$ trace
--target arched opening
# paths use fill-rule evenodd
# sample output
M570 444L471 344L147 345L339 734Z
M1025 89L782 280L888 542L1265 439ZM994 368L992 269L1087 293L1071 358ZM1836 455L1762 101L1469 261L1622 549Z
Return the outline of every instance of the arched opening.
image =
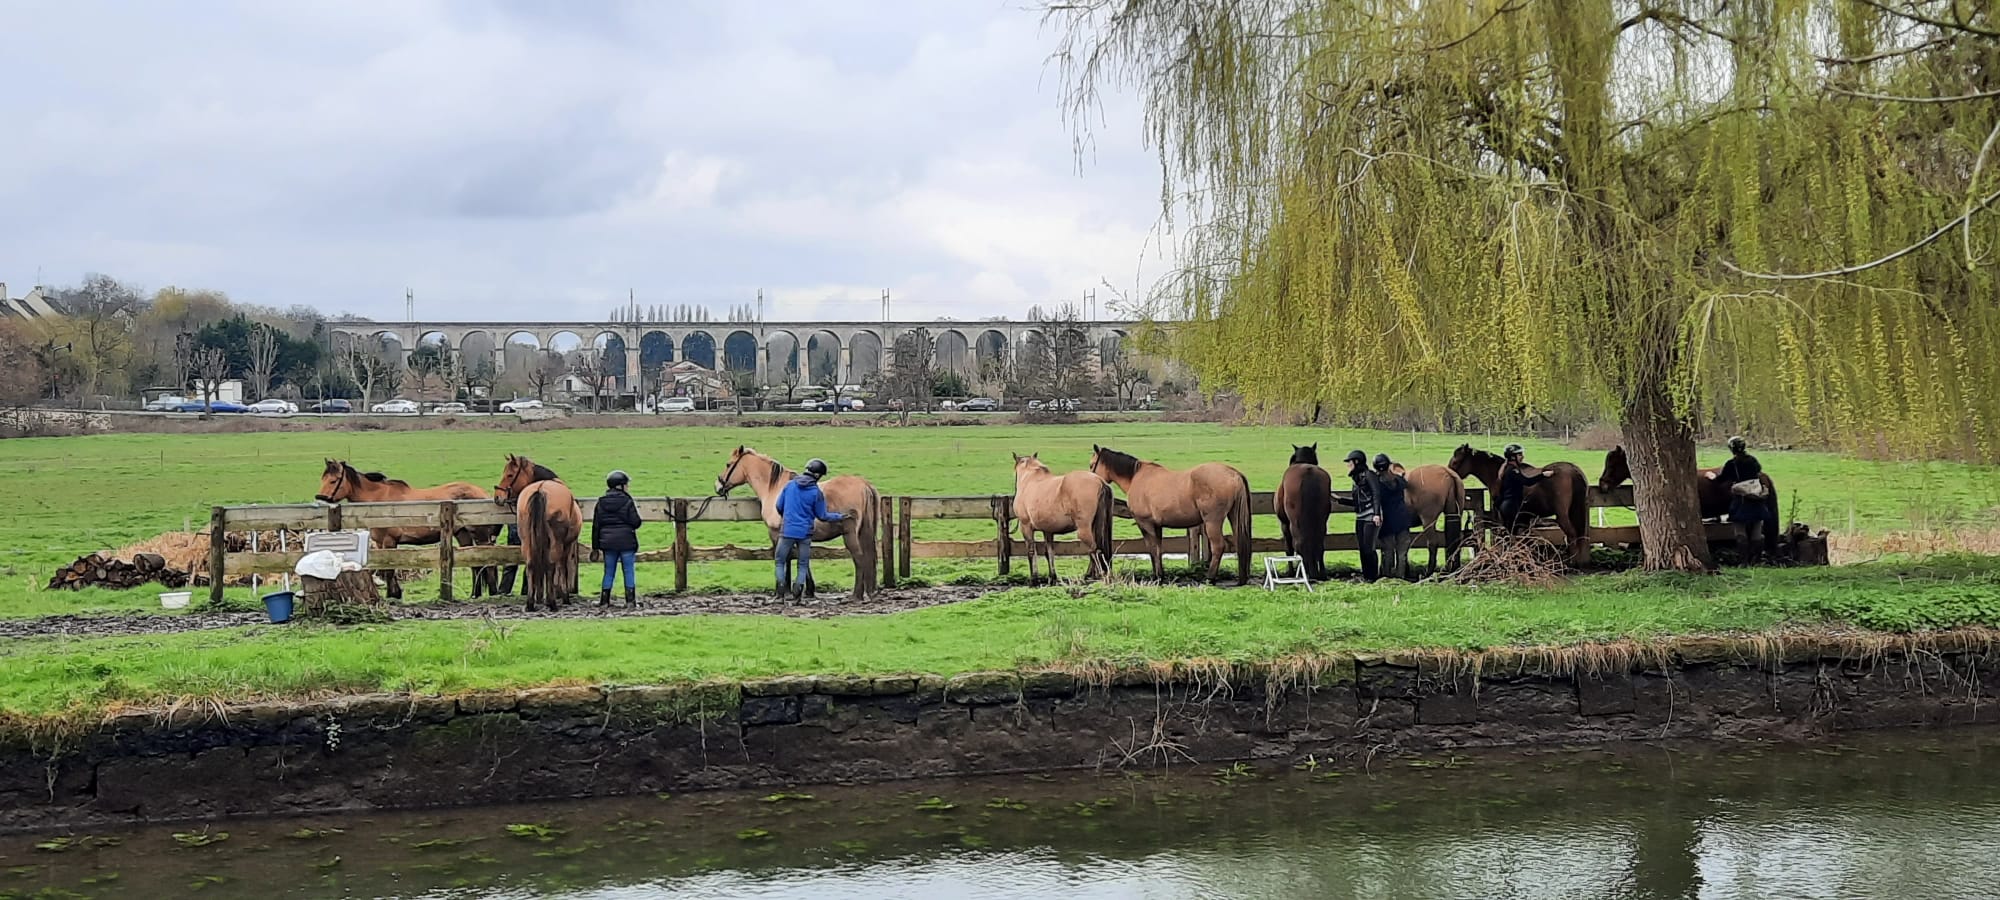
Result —
M962 379L973 375L973 361L970 346L964 334L956 330L944 330L936 334L936 346L937 366L943 372L957 375Z
M503 349L503 369L510 374L518 374L533 365L541 348L539 339L533 332L517 331L507 336Z
M792 333L785 331L771 332L765 341L764 348L767 360L766 377L768 384L798 384L803 380L798 358L799 341Z
M674 346L670 336L661 331L648 331L642 335L638 351L642 391L650 396L663 394L662 387L668 383L664 379L663 372L674 360Z
M401 337L392 332L378 332L375 336L375 348L378 356L393 369L400 369L404 363L404 348Z
M628 351L623 335L609 331L598 334L593 340L592 346L597 355L597 368L604 374L603 394L621 394L629 392L634 385L629 384L627 362Z
M883 366L883 346L881 337L872 331L863 331L851 336L849 344L849 380L859 383L865 382L872 376L881 375Z
M822 330L809 335L807 347L807 375L810 382L816 385L834 383L839 378L843 384L845 375L840 366L840 346L838 337L831 332Z
M741 330L728 333L724 343L724 370L731 373L754 373L757 368L758 349L756 339L749 333Z
M975 368L975 377L979 390L983 393L998 393L1004 390L1005 383L1010 372L1009 348L1007 336L999 330L990 329L981 333L973 345Z
M551 334L547 348L561 355L566 360L572 360L575 353L583 347L584 343L581 337L573 332L565 330Z
M706 332L698 331L687 335L682 344L682 359L696 364L710 370L716 370L716 344L713 336Z
M452 349L448 336L443 331L430 331L422 334L418 341L418 348L429 346L437 346L447 350Z

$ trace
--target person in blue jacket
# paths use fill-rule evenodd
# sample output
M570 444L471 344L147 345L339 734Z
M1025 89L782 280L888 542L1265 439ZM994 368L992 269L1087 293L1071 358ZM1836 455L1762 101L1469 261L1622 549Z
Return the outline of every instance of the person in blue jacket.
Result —
M807 463L804 471L782 489L776 502L776 508L782 519L775 555L777 597L814 597L814 584L810 570L811 534L817 522L835 523L844 520L845 514L828 510L819 483L828 471L827 464L815 457ZM795 555L797 562L797 576L795 581L790 572L790 561Z

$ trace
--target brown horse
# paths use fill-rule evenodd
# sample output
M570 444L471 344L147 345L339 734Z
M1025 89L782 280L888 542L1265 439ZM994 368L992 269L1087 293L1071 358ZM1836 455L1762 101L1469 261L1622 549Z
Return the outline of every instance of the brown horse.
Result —
M1568 558L1573 562L1585 561L1589 554L1587 481L1581 469L1569 462L1555 462L1539 468L1550 471L1552 476L1530 484L1525 490L1521 511L1537 518L1553 517L1566 538ZM1503 458L1498 455L1462 443L1454 452L1448 464L1450 470L1461 477L1476 477L1491 491L1498 491Z
M1696 487L1702 518L1717 519L1727 515L1731 505L1731 486L1717 479L1721 466L1697 469ZM1767 473L1760 473L1759 479L1765 490L1769 519L1763 531L1766 555L1775 558L1779 541L1776 524L1779 520L1778 494L1774 483ZM1632 479L1626 452L1620 444L1607 454L1605 467L1598 483L1601 490L1609 491Z
M1045 551L1050 583L1057 582L1054 552L1056 534L1078 533L1080 542L1091 549L1087 578L1109 577L1111 569L1113 502L1111 486L1087 472L1075 471L1056 477L1035 453L1025 457L1015 454L1016 493L1013 499L1013 512L1027 546L1031 586L1040 583L1035 568L1037 552L1036 533L1042 534L1041 550Z
M1289 466L1283 475L1274 496L1274 507L1280 523L1287 554L1302 557L1308 578L1317 581L1325 578L1324 545L1332 504L1332 478L1319 464L1315 445L1294 447Z
M879 591L877 533L879 518L879 494L869 482L855 475L838 475L819 482L828 509L846 515L838 523L814 522L811 540L821 543L840 536L855 566L853 598L861 600ZM735 486L749 485L761 503L763 517L775 545L783 520L776 507L778 495L795 474L772 458L744 445L731 452L728 464L715 483L716 496L726 496ZM808 582L807 591L815 587Z
M1456 568L1460 559L1463 541L1464 513L1468 507L1463 479L1448 466L1429 464L1405 471L1397 470L1406 480L1405 496L1413 530L1425 534L1429 550L1428 570L1434 574L1438 569L1438 549L1435 541L1427 536L1441 523L1447 554L1447 567Z
M416 488L404 481L389 478L378 472L361 473L343 460L326 459L321 484L315 499L325 503L487 499L487 492L469 483L453 482L429 488ZM439 527L412 526L370 529L370 545L380 549L437 544L440 538ZM466 526L455 529L454 538L460 546L495 543L501 526ZM481 596L483 591L499 594L496 567L474 568L474 598ZM383 570L386 593L390 599L401 599L400 578L395 570Z
M1152 560L1155 580L1165 580L1161 543L1163 528L1202 528L1210 547L1207 578L1211 582L1219 578L1224 542L1224 523L1227 519L1236 542L1239 570L1237 585L1248 583L1252 552L1250 492L1247 480L1239 470L1221 463L1205 463L1188 470L1174 470L1112 449L1094 446L1088 469L1100 478L1124 490L1132 517L1143 535Z
M515 506L527 578L524 588L527 611L534 611L538 603L545 603L550 611L576 594L583 517L580 506L571 490L548 469L536 466L528 457L510 454L495 492L496 503Z

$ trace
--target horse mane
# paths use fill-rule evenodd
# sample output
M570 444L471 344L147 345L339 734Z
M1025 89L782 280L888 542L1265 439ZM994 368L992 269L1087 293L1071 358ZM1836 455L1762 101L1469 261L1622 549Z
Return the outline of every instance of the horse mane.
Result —
M533 469L533 475L536 480L560 480L559 476L549 468L540 464L534 464Z
M1096 451L1099 462L1119 477L1129 478L1134 476L1141 463L1139 459L1135 456L1108 448L1098 447Z
M783 480L784 469L781 463L773 458L771 468L770 481L775 483Z
M369 472L367 473L362 473L362 477L370 481L395 486L409 487L408 483L398 479L392 479L379 472Z

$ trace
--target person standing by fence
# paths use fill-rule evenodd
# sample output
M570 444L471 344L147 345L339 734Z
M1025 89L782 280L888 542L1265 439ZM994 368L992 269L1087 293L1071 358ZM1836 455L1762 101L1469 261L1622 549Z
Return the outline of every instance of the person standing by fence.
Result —
M598 500L593 513L592 548L602 554L604 568L600 596L600 607L609 606L616 573L622 568L624 580L626 607L637 608L635 575L636 554L639 548L637 532L642 523L636 504L628 492L629 476L621 470L615 470L607 476L607 492Z
M829 471L824 461L814 457L807 464L804 471L782 489L775 504L782 521L775 553L776 571L776 591L778 598L813 597L815 592L810 570L810 548L813 530L817 522L837 523L845 519L845 514L827 510L819 482ZM795 556L797 561L797 579L792 578L790 562Z
M1510 534L1518 534L1534 524L1533 517L1524 518L1522 513L1527 487L1549 476L1549 471L1536 469L1525 464L1524 450L1520 444L1510 443L1504 448L1498 502L1501 527Z
M1368 470L1368 458L1362 450L1354 449L1346 456L1352 487L1351 501L1356 515L1355 526L1362 579L1370 584L1379 578L1379 555L1376 544L1378 531L1383 521L1375 476Z
M1400 466L1394 466L1388 454L1378 453L1373 460L1381 522L1377 539L1383 559L1382 574L1386 577L1408 580L1409 551L1414 538L1406 499L1407 483Z

